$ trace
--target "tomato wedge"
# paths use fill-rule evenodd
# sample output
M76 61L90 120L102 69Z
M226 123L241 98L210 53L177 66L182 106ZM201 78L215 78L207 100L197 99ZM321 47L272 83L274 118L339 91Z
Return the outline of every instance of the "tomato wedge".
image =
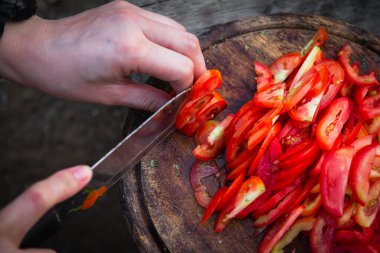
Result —
M310 234L310 241L311 251L314 253L326 253L331 252L331 248L334 234L334 228L332 224L333 222L331 218L326 212L323 212L318 215L317 219L314 224Z
M350 56L353 52L353 51L352 47L348 44L347 44L340 50L338 54L338 58L344 69L347 75L349 80L353 83L357 85L364 86L375 85L379 85L379 83L377 79L376 78L376 73L373 71L367 75L360 76L355 70L351 64L350 63Z
M379 209L379 205L380 201L379 197L380 193L380 180L376 180L370 187L367 199L365 206L357 205L356 213L355 216L355 220L360 226L365 227L370 227L371 225L374 221L378 213Z
M192 87L188 97L189 100L193 100L201 97L216 90L218 88L219 88L222 82L222 79L220 71L215 69L212 69L205 72L197 79Z
M253 63L256 75L256 79L257 85L256 84L257 92L259 93L268 88L273 82L273 77L271 72L267 66L263 63L259 61L255 60Z
M330 152L325 159L321 170L320 181L320 185L323 204L325 209L330 213L335 216L341 216L343 212L344 200L351 162L354 155L354 148L350 147L345 147L340 149Z
M301 54L305 59L311 51L315 46L317 46L321 47L326 40L327 38L327 33L325 29L323 28L319 28L316 33L313 37L302 50L301 53Z
M363 103L360 107L360 113L364 120L365 119L372 119L377 117L380 116L380 94L376 94L376 95L364 98Z
M370 179L371 169L375 159L377 148L380 152L380 146L376 143L364 147L357 152L354 157L352 163L350 171L350 178L349 178L351 189L354 195L360 204L364 205L367 201L367 197L370 185Z
M299 207L293 210L289 215L289 216L283 218L277 222L276 223L268 232L263 239L259 247L258 252L261 253L269 253L272 249L280 240L283 236L295 222L302 212L304 208L303 206L299 206Z
M287 78L302 62L302 56L300 52L296 52L294 53L289 53L282 56L276 59L269 67L270 71L273 75L274 79L274 84L276 84L284 82Z
M353 103L350 99L342 97L334 100L329 107L323 116L320 120L317 127L317 141L322 150L331 150L343 127L346 122L349 118L352 112L354 107Z
M219 189L215 194L208 205L203 215L201 220L201 224L204 225L216 209L219 203L226 192L228 188L229 187L223 187Z
M225 227L229 222L232 219L237 215L262 194L265 192L265 187L263 183L260 178L256 177L251 177L244 181L239 190L233 200L222 210L217 219L215 223L214 230L216 233L220 233Z
M261 107L270 108L277 107L283 104L285 88L285 83L278 83L280 84L275 84L268 87L264 90L263 90L259 93L255 93L253 100L254 104Z

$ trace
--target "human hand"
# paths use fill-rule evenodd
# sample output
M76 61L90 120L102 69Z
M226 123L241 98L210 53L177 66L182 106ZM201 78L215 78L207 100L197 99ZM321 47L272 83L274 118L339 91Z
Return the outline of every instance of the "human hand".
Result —
M46 212L55 205L72 196L85 186L89 181L92 175L91 169L87 166L78 166L59 171L48 178L38 182L33 185L27 190L0 211L0 252L15 253L15 252L42 253L55 252L47 249L27 249L23 250L19 249L20 243L28 231L43 215Z
M171 97L163 91L147 85L134 83L127 78L132 73L144 73L169 82L173 89L178 92L190 86L195 79L206 70L204 60L197 37L187 32L183 26L171 19L142 9L123 1L115 1L110 3L68 18L54 21L45 20L35 16L28 20L20 23L8 23L5 27L4 34L0 41L0 75L22 84L34 87L56 96L69 99L100 103L110 105L120 105L152 111L156 110Z

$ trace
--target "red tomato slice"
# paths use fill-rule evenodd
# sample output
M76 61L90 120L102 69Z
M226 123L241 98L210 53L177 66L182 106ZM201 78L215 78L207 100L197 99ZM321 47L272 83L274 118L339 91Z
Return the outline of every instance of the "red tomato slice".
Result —
M319 110L320 104L321 101L323 96L323 92L320 93L315 96L310 96L307 94L293 109L288 112L288 114L293 120L298 121L303 123L307 126L315 121L316 116Z
M258 165L257 174L263 181L267 188L269 188L271 184L273 174L279 170L279 159L282 153L281 145L280 144L277 138L278 137L275 137Z
M376 74L373 70L370 74L361 76L356 72L350 63L350 56L353 51L352 47L351 46L347 44L340 50L338 54L338 58L344 69L347 75L349 80L353 83L357 85L363 86L374 85L379 85L379 83L377 79L376 78Z
M369 86L355 86L354 89L354 101L359 105L361 105L363 103L364 99L366 96L369 90Z
M322 212L322 213L318 215L317 219L314 224L310 234L310 243L311 249L313 253L322 253L331 252L331 248L334 234L334 228L331 223L333 223L333 222L330 216L324 212Z
M228 188L229 187L222 187L224 188L220 188L215 194L211 200L204 213L201 220L201 224L204 225L216 209L220 201L224 195Z
M291 73L301 64L303 59L300 52L296 52L294 53L289 53L282 56L276 59L269 67L270 71L273 75L274 79L274 84L276 84L284 82Z
M283 172L287 170L289 170L295 167L299 164L301 164L305 163L305 167L307 168L318 158L320 154L320 150L317 144L314 139L314 142L311 143L298 151L293 153L293 154L281 159L279 164L280 168L284 169Z
M346 122L350 116L352 112L354 107L353 103L350 99L342 97L334 100L318 123L317 132L317 141L320 147L324 150L331 150L343 127Z
M311 195L303 202L304 207L305 205L305 209L303 212L301 216L314 216L319 210L322 205L322 201L321 194L319 193Z
M302 190L298 197L294 200L292 204L288 207L287 212L289 212L294 209L302 203L309 195L312 191L313 189L316 185L318 181L318 178L310 177L309 177L306 182L304 186L303 185Z
M284 98L285 87L285 83L278 83L280 84L275 84L268 87L264 90L263 90L259 93L255 93L253 99L253 101L256 106L268 108L278 107L278 106L282 105Z
M218 88L219 88L222 82L222 79L220 71L215 69L213 69L205 72L197 79L192 87L188 97L189 100L193 100L201 97L216 90Z
M380 94L378 94L374 96L371 96L364 98L362 105L358 108L360 108L360 113L364 120L368 119L372 119L376 117L380 116Z
M371 186L368 193L367 201L365 205L366 206L357 205L357 207L355 215L355 220L360 226L365 227L370 227L371 225L374 221L379 210L380 182L380 180L376 180Z
M237 192L243 183L245 176L242 174L233 181L231 185L230 185L217 206L216 210L218 211L223 209L234 196Z
M215 96L206 104L205 104L203 108L196 113L195 118L192 122L188 123L182 128L179 131L189 137L193 136L198 128L208 120L212 119L221 111L226 107L228 106L227 102L225 100L219 93L215 91L213 94Z
M256 85L257 91L259 94L261 92L270 86L273 82L273 77L271 72L267 66L263 63L255 60L254 62L253 60L254 70L255 68L257 87Z
M354 153L354 149L351 147L345 147L340 149L330 152L325 159L321 171L320 180L320 184L321 192L324 208L330 213L335 216L341 216L343 212L344 199L348 180L349 171L351 163Z
M343 140L342 140L345 145L349 145L356 139L361 128L363 123L362 119L361 119L357 110L354 110L344 127L342 132L343 134Z
M317 81L318 80L318 76L317 72L313 69L311 69L311 70L301 77L294 85L294 86L290 87L289 91L284 101L284 111L289 111L301 101Z
M302 212L304 208L303 206L299 206L299 207L295 209L287 216L277 222L276 223L268 232L265 236L260 244L258 251L260 253L267 253L271 252L272 248L278 243L283 236L295 222Z
M193 164L191 169L190 180L191 178L191 183L195 193L195 197L198 203L203 207L207 207L211 199L209 195L206 190L208 189L202 184L201 179L217 174L219 171L219 169L215 161L206 161L208 162L200 161L196 160Z
M341 88L343 84L345 76L345 73L339 62L338 62L334 60L324 60L321 64L325 65L328 71L330 78L330 82L327 87L326 86L325 92L320 103L320 110L322 110L328 106L334 99L337 95Z
M248 215L261 206L266 202L271 193L271 191L270 190L266 190L265 192L250 204L236 216L237 218L242 219L246 218Z
M249 175L253 175L253 173L256 169L259 164L259 163L267 149L270 144L273 140L277 134L281 129L281 125L278 121L277 123L275 123L268 133L263 142L258 152L257 153L255 158L251 164L249 170L247 174Z
M311 51L315 46L317 46L321 47L326 40L327 38L327 33L325 29L323 28L319 28L316 33L313 37L302 50L301 53L301 54L305 59Z
M350 81L348 79L346 75L345 80L343 83L343 85L340 91L341 96L346 97L351 97L352 94L354 89L354 84ZM358 63L354 63L353 65L352 63L352 67L355 72L355 73L359 74L360 69L359 68L360 65Z
M239 190L234 198L220 213L216 221L214 227L214 231L219 234L225 227L229 222L232 219L237 215L262 194L265 192L265 187L263 183L260 178L256 177L251 177L244 181Z
M198 145L203 144L207 142L208 136L214 128L220 124L221 123L215 120L208 120L198 128L195 134L195 141L196 145Z

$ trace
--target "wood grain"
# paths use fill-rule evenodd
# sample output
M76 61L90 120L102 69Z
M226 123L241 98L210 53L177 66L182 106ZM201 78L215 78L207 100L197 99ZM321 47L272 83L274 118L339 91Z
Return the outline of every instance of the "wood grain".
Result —
M173 252L257 252L257 243L260 238L251 227L252 221L248 219L240 221L233 220L221 234L215 234L212 229L212 221L203 227L198 224L204 210L195 201L189 178L190 169L194 159L191 152L194 147L193 140L174 132L143 158L139 168L135 172L125 176L122 183L122 200L125 216L129 223L129 228L136 239L141 251L148 252L168 251ZM361 62L363 67L367 69L380 69L380 42L379 38L353 26L318 16L307 16L281 15L277 16L258 17L232 23L215 28L209 33L201 36L202 47L208 68L218 68L223 74L223 84L220 91L229 103L229 108L221 113L217 118L223 118L226 114L235 112L247 101L251 98L255 90L254 73L252 67L252 61L256 59L268 64L281 55L288 52L298 51L308 42L315 32L316 27L324 26L330 35L324 47L324 51L327 57L335 58L340 47L346 43L350 43L353 47L355 52L353 59ZM153 168L149 165L151 160L155 160L159 163L157 168ZM299 240L300 247L308 247L304 240ZM133 123L138 124L138 119L134 119ZM216 185L216 181L210 183ZM222 160L218 163L223 164Z

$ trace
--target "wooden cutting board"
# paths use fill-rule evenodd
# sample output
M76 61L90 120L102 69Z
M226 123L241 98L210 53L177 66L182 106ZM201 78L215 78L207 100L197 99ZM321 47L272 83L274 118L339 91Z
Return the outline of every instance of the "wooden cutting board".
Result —
M121 199L124 215L127 221L129 230L135 238L142 252L158 252L162 251L177 252L256 252L260 234L251 228L252 220L248 218L240 221L233 220L221 234L214 234L213 229L214 215L205 226L200 226L200 220L204 210L195 201L189 177L191 166L195 159L191 152L195 146L193 140L174 132L171 135L146 155L136 170L128 172L124 177L121 184ZM222 118L229 113L234 113L245 103L250 99L255 91L255 76L252 65L254 59L270 64L273 60L285 53L299 51L308 42L319 27L324 27L328 32L329 37L323 48L327 57L336 59L338 50L346 43L350 43L353 47L355 53L352 59L361 63L363 68L380 70L380 42L379 38L351 25L322 17L318 16L281 15L277 16L257 17L240 21L217 27L210 32L200 37L201 42L208 69L217 68L222 72L223 82L220 92L229 103L229 107L217 117ZM127 122L129 126L139 124L141 120L141 114L130 114ZM307 239L299 239L296 244L302 248L308 247ZM214 185L213 192L218 185L218 180L210 180L206 183ZM157 167L151 165L152 160L157 161ZM223 165L223 159L219 159L218 163Z

